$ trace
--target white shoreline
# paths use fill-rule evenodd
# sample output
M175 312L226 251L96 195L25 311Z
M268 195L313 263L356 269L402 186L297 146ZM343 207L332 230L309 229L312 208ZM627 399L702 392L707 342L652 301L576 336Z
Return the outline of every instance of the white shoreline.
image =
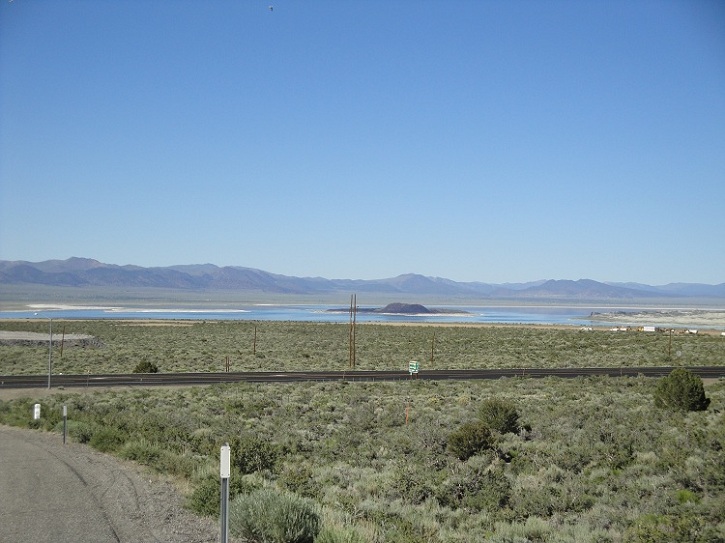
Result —
M73 310L104 310L102 311L119 310L123 308L116 306L91 306L81 305L59 304L28 304L27 306L30 310L43 311ZM18 312L25 310L12 310Z
M206 314L227 313L231 314L238 313L249 313L249 310L237 309L170 309L156 308L152 309L132 308L114 308L104 311L108 313L148 313L152 314L159 313L168 313L189 314L193 313Z
M725 327L725 310L713 310L693 309L685 310L681 309L673 310L659 309L657 310L644 310L629 312L617 312L599 313L595 315L590 315L590 320L595 322L624 323L638 325L664 325L682 327L694 326L719 329Z

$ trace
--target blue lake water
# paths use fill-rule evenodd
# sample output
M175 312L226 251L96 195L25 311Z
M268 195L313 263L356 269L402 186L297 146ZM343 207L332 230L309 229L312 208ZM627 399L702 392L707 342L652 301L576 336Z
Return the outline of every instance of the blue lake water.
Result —
M151 320L157 319L188 320L235 320L323 322L340 323L349 322L349 309L326 305L250 305L232 309L159 309L112 307L89 307L35 308L30 310L0 311L0 319L34 319L41 318L64 319L80 319ZM472 307L468 306L444 306L446 310L461 311L455 314L419 315L402 315L357 313L357 323L491 323L569 325L591 326L590 314L594 311L616 311L616 308L575 307L531 306ZM328 311L340 308L339 312ZM433 310L437 306L427 306Z

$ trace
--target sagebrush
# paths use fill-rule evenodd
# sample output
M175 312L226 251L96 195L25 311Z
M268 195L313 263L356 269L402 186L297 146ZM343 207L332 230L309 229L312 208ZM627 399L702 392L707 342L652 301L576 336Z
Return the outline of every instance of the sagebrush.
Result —
M490 382L448 382L413 381L358 383L235 384L177 389L137 389L74 393L58 390L54 395L0 402L0 422L57 431L62 404L68 407L71 434L182 480L195 510L214 515L219 501L219 448L225 441L246 452L235 465L231 481L233 495L251 495L257 488L308 499L319 516L320 538L330 541L461 543L470 541L615 542L654 540L675 532L680 540L717 541L725 535L725 380L704 383L711 404L707 411L684 411L655 408L653 399L658 380L642 378L513 379ZM526 432L490 432L492 446L475 447L464 461L447 447L450 436L470 422L483 422L484 405L493 400L513 408ZM32 405L39 401L49 418L31 422Z

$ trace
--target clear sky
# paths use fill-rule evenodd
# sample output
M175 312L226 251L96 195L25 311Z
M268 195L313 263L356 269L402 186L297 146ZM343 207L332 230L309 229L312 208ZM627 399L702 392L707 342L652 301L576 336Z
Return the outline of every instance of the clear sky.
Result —
M287 275L371 279L411 272L463 281L503 282L586 278L609 281L722 283L725 279L725 3L720 1L252 0L75 0L0 0L0 259L37 261L81 256L109 263L148 266L207 263L244 266Z

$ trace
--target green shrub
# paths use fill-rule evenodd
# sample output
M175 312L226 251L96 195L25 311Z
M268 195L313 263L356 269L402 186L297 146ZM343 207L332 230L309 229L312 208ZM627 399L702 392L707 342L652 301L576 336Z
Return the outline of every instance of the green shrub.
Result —
M154 466L165 451L161 446L150 442L143 438L137 441L132 441L125 444L118 454L123 458L135 461L148 466Z
M705 543L705 541L715 541L723 539L711 539L708 534L703 534L703 520L694 516L685 515L679 516L650 514L638 518L626 533L625 538L625 543L658 543L666 541L670 543Z
M132 373L158 373L159 370L157 365L147 360L143 360L137 364Z
M485 400L480 407L478 413L480 420L486 424L489 428L502 434L509 433L518 433L520 429L518 422L519 415L514 404L509 401L494 398L494 399Z
M436 497L441 505L451 507L452 509L463 508L473 511L480 511L484 510L495 511L504 507L508 504L511 486L502 469L482 469L483 461L477 465L466 465L464 469L447 480L437 489ZM469 462L474 462L472 458Z
M230 442L230 446L232 455L232 463L240 470L242 474L250 474L259 471L268 470L273 471L280 456L280 451L278 447L268 441L251 435L245 435L240 438L236 438Z
M88 443L93 435L93 427L89 424L81 421L67 420L67 431L70 438L79 443Z
M429 469L409 464L405 464L396 472L392 479L391 490L393 496L398 496L407 502L414 504L421 504L428 498L434 495L434 482Z
M94 431L89 441L89 445L102 452L110 452L115 451L126 441L126 435L114 427L100 427Z
M42 428L44 424L43 420L41 419L30 419L27 423L27 427L30 429L37 430Z
M495 529L496 535L490 539L490 543L522 543L552 541L570 541L572 540L563 539L559 533L559 537L552 539L549 538L555 530L546 520L536 517L529 517L523 522L506 523L498 522L495 525Z
M208 516L218 516L220 512L221 483L219 478L208 477L202 480L194 489L188 499L188 507L195 512L201 515ZM231 488L230 490L230 500L231 498Z
M421 519L416 519L412 518L400 511L396 511L391 508L386 508L385 510L375 509L365 511L365 519L377 526L384 527L385 535L381 538L368 539L368 541L388 541L396 543L440 543L441 541L438 532L438 527L435 522L421 522Z
M692 491L687 489L681 489L676 492L676 499L679 504L692 503L700 503L700 497Z
M229 518L230 531L235 535L243 538L250 543L313 543L320 530L320 517L312 501L290 494L285 494L269 489L261 489L248 494L238 496L230 505Z
M494 444L494 439L488 426L482 420L463 424L463 425L449 435L447 445L448 450L460 460L466 460L472 456L487 449L493 448Z
M199 463L199 459L182 453L178 453L168 450L164 450L160 456L149 466L158 472L188 478L192 476Z
M663 378L658 382L654 397L656 407L682 411L702 411L706 410L710 403L710 399L705 396L704 386L701 378L682 368L677 368L672 371L669 376Z
M220 512L221 490L221 481L217 470L207 475L197 483L188 500L187 504L190 509L201 515L210 516L219 516ZM239 471L233 468L229 480L229 497L230 501L240 494L252 492L256 489L246 482Z
M315 543L368 543L366 539L351 528L338 528L326 527L321 530L319 534L315 539Z
M285 465L278 477L277 482L292 492L306 497L313 498L317 497L322 488L319 482L315 481L313 477L314 473L310 466L298 462Z

